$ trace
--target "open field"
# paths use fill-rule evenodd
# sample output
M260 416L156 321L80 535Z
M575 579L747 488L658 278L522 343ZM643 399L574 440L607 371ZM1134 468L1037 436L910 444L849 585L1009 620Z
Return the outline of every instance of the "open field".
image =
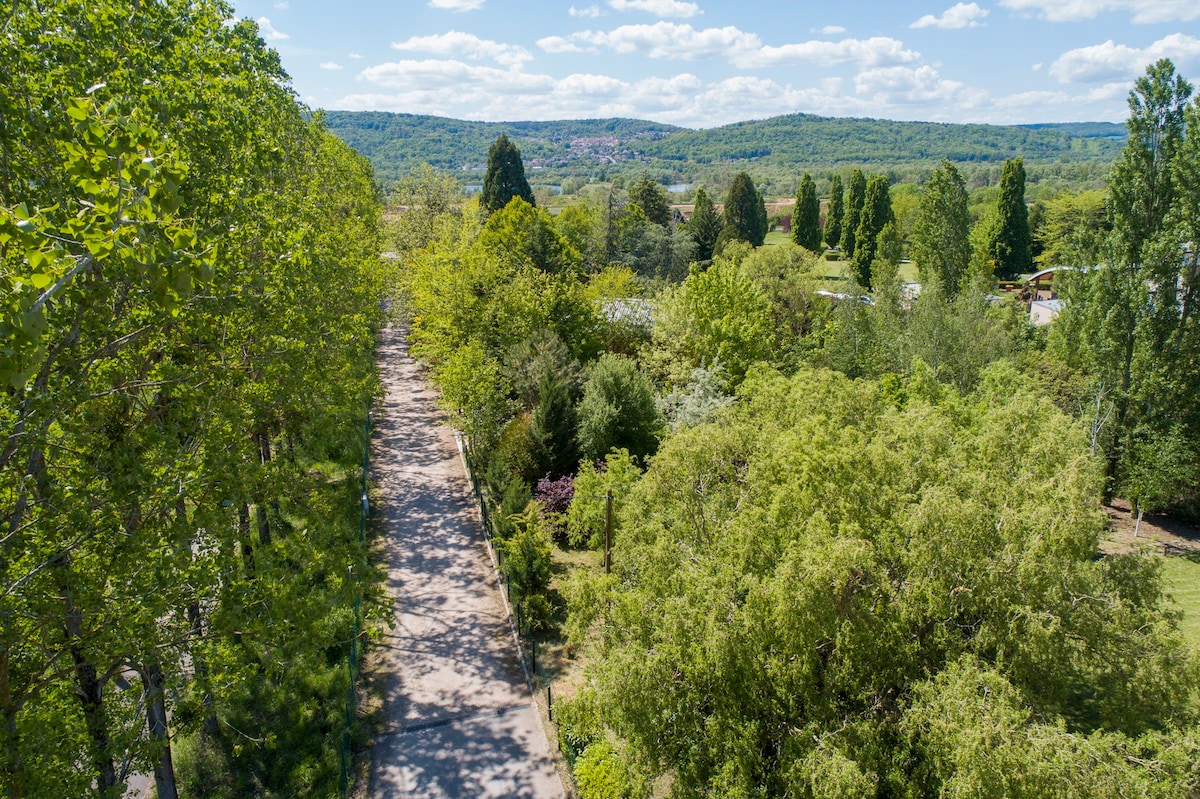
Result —
M1184 615L1181 624L1181 631L1194 643L1200 645L1200 559L1195 555L1174 555L1165 557L1164 576L1167 589Z

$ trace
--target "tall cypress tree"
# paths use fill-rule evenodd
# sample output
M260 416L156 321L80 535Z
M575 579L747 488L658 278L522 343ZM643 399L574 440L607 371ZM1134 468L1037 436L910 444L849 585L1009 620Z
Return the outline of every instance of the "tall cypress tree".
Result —
M820 252L821 246L820 208L814 184L810 174L806 172L801 178L792 219L791 237L796 244L814 252Z
M826 222L824 228L824 238L827 245L831 248L838 248L842 238L844 209L843 198L843 187L840 175L834 175L831 180L830 187L830 194Z
M747 173L741 171L734 179L727 196L724 212L724 225L719 238L724 242L735 239L745 241L756 247L763 245L767 229L767 219L764 201Z
M987 254L994 264L996 276L1006 279L1011 279L1032 269L1031 241L1027 209L1024 198L1025 172L1021 158L1006 160L1001 174L997 225L988 246Z
M520 151L503 132L489 149L488 163L483 185L481 202L485 210L490 214L506 206L514 196L520 197L531 205L536 205L531 188L526 178Z
M877 254L879 234L888 223L895 220L891 205L889 185L886 177L881 175L873 175L867 183L858 226L855 235L856 244L852 261L852 266L857 282L864 288L871 288L871 268Z
M851 173L847 190L841 242L842 258L851 259L855 251L857 231L865 197L866 180L861 170L856 169Z
M722 222L705 190L701 187L696 194L693 212L685 228L691 235L697 247L695 257L697 261L704 262L712 260L714 247L722 228Z

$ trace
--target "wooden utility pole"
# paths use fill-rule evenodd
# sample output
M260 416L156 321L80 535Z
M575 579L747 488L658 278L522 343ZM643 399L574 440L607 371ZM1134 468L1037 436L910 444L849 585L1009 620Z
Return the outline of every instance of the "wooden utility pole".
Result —
M611 574L611 557L610 553L611 547L612 521L612 509L613 491L610 489L606 491L605 500L605 543L604 566L605 574Z

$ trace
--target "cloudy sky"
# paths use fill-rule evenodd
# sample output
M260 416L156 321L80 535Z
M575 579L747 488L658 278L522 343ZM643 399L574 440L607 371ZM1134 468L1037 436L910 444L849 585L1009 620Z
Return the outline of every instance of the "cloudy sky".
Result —
M264 39L278 50L301 98L312 106L331 109L396 111L492 121L572 118L633 117L699 128L793 112L912 120L1007 123L1125 119L1127 92L1148 63L1166 55L1195 84L1200 80L1200 0L1007 0L888 2L845 0L806 2L738 0L354 0L336 4L314 0L234 0L237 16L257 19Z

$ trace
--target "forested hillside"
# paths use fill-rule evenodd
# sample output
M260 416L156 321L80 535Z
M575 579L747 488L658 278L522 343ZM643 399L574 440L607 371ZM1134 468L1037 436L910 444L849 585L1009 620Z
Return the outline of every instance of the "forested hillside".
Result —
M745 162L794 171L836 167L846 164L868 164L880 167L930 166L943 157L957 162L993 164L1018 155L1031 162L1110 163L1126 138L1122 126L1106 123L1016 126L973 125L834 118L797 114L703 130L688 130L660 124L626 119L540 122L485 123L403 114L333 111L327 113L329 128L370 159L382 181L394 180L422 162L461 176L464 181L481 181L489 144L503 131L517 141L529 165L539 171L538 181L560 181L569 176L594 177L648 171L664 180L690 180L714 165Z
M0 19L0 460L0 794L15 797L120 797L131 775L153 775L158 797L330 796L337 793L357 731L347 708L361 601L368 577L359 517L365 417L376 386L372 345L381 319L380 210L370 166L295 101L276 53L265 46L253 21L230 23L234 9L214 0L39 2L14 0Z

